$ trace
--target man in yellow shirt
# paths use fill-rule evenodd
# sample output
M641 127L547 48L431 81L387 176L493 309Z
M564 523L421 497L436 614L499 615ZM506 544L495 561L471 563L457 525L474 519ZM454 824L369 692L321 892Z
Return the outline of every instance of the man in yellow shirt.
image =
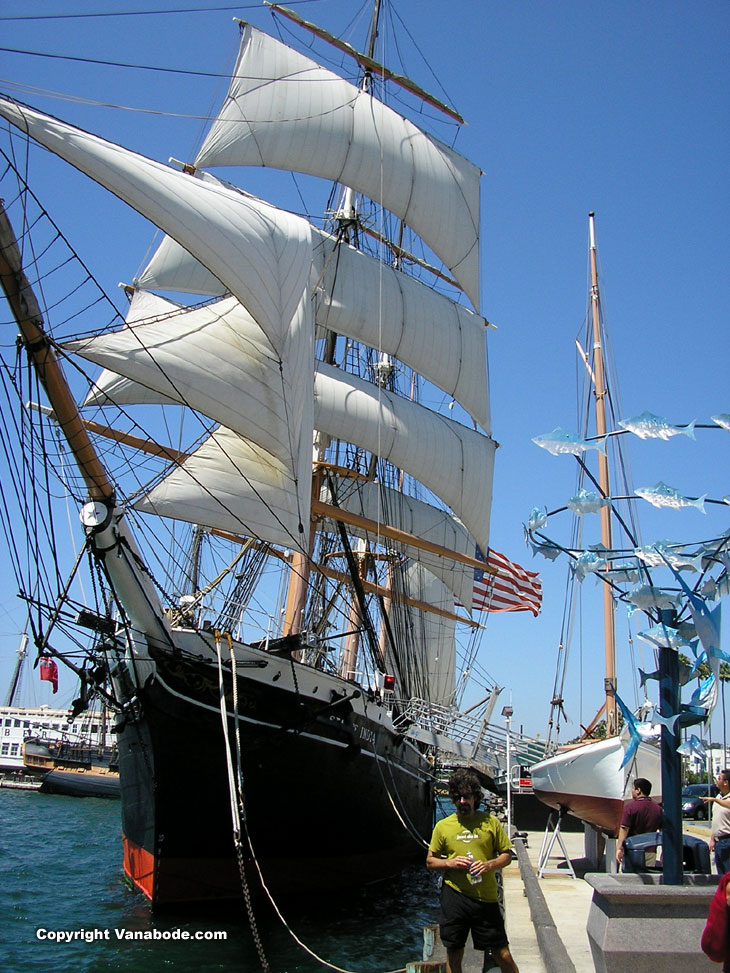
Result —
M489 813L477 811L482 792L478 777L474 772L463 769L453 773L449 780L449 791L457 812L437 822L430 843L426 863L428 868L443 871L444 880L441 895L439 924L441 939L447 951L447 973L462 973L462 959L468 933L472 933L474 949L490 951L499 968L506 973L518 973L518 968L511 955L498 899L498 891L495 873L511 862L510 841L497 818Z

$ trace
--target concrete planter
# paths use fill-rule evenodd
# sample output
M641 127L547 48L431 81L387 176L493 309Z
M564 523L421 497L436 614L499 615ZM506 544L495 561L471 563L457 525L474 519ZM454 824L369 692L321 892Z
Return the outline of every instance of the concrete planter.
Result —
M664 886L661 874L618 874L588 873L584 880L594 888L587 924L587 932L597 973L658 973L681 973L686 970L695 973L719 969L701 952L700 941L718 879L717 875L685 875L683 886Z

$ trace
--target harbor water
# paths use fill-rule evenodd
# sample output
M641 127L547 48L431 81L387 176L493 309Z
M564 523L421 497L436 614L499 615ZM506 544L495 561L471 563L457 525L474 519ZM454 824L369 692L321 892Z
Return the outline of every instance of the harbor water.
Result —
M147 973L174 971L258 970L262 969L243 904L225 912L215 912L203 919L181 915L151 916L145 897L128 889L123 876L119 802L92 798L82 799L0 788L0 969L10 972L90 973L143 969ZM283 911L287 926L307 947L329 964L354 973L375 973L400 968L421 956L423 927L436 920L438 892L435 877L422 865L415 865L396 879L354 893L346 901L290 904ZM297 944L279 918L256 907L256 923L271 973L306 973L327 968Z

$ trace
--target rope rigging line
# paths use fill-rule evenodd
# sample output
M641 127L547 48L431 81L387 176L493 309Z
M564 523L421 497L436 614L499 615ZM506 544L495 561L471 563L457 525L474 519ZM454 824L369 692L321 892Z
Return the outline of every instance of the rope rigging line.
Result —
M252 863L256 870L261 887L282 924L294 942L315 960L336 973L358 973L334 965L317 954L301 940L289 925L281 912L264 879L253 845L247 822L239 729L236 663L232 637L229 633L225 633L229 648L233 689L233 706L235 753L236 766L234 770L228 725L223 674L223 664L220 645L223 633L216 631L215 638L218 667L220 708L225 750L234 838L241 876L242 888L252 932L265 973L271 973L258 932L250 896L250 889L244 868L241 836L245 835ZM405 973L404 969L400 968L386 973Z
M386 794L397 817L404 829L413 840L424 848L428 848L428 842L418 833L410 820L406 821L397 808L384 777L380 763L376 755L375 760ZM386 753L384 758L390 772L391 780L395 786L391 764Z

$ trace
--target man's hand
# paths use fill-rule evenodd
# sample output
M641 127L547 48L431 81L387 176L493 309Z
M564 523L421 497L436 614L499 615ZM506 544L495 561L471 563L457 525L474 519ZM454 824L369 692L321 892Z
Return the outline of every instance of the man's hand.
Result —
M489 861L476 860L472 862L469 870L471 875L481 875L486 872L493 871L495 866L495 860Z

